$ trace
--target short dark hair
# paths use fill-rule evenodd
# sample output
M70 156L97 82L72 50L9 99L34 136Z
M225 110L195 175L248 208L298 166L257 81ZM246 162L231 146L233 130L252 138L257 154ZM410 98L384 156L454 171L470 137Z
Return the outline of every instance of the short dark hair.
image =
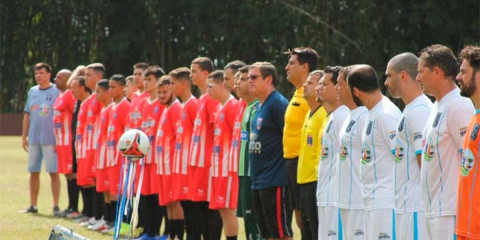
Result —
M149 67L149 64L144 62L140 62L138 63L137 63L133 65L133 69L139 68L145 70Z
M340 70L339 75L342 74L344 75L345 81L347 81L348 76L352 69L356 66L358 65L356 64L352 65L351 65L343 67ZM338 82L338 77L337 80Z
M190 73L190 69L186 67L179 67L169 72L169 75L174 78L181 80L187 80L191 83Z
M235 74L238 70L246 65L243 61L237 60L235 60L229 63L224 67L224 71L226 71L228 69L232 69L234 73Z
M246 65L238 69L239 72L244 73L248 73L248 72L250 65Z
M324 70L324 72L325 74L332 73L332 77L331 80L335 86L336 83L337 85L338 76L340 72L341 68L340 66L327 66Z
M93 69L97 74L101 74L102 78L104 76L105 72L105 68L103 64L101 63L91 63L93 64L89 64L86 68L87 69Z
M471 67L473 68L474 72L476 72L480 70L480 47L476 46L468 45L462 49L460 54L459 55L459 59L468 61Z
M213 71L214 71L214 65L211 59L207 57L197 57L199 58L195 58L192 62L192 64L198 64L200 68L202 71L206 71L209 73Z
M164 75L160 77L157 81L157 87L159 87L167 85L171 85L171 77L168 75Z
M116 82L121 86L125 86L126 84L126 80L124 76L120 74L116 74L112 76L111 75L110 80L112 80ZM133 76L132 79L133 81Z
M376 90L380 89L379 79L376 72L372 66L368 65L358 65L352 69L348 76L347 81L352 91L354 87L364 92L372 92Z
M435 67L439 67L444 73L446 77L450 77L454 78L458 74L459 70L458 62L454 54L451 49L445 46L439 44L435 44L430 46L426 47L420 51L419 55L419 59L424 61L426 66L432 69Z
M214 82L219 83L223 83L224 81L224 71L222 70L216 70L212 72L208 75L207 79L212 79Z
M277 86L278 82L278 74L274 65L268 62L257 62L251 65L250 65L249 69L257 68L259 69L262 76L262 78L266 78L268 76L272 76L272 84L273 86Z
M97 82L97 85L104 90L108 90L109 88L108 80L106 79L101 79L101 80Z
M34 70L39 70L43 68L49 73L53 72L52 71L52 67L47 63L41 62L34 65Z
M90 88L86 86L85 76L84 78L84 76L80 76L78 77L74 78L77 80L78 80L79 86L83 87L81 86L83 86L85 90L86 91L90 93L92 92Z
M298 62L301 64L307 63L309 67L309 72L313 71L316 69L319 56L317 52L313 49L309 47L298 47L291 50L290 50L284 53L290 55L288 56L296 55L297 57Z
M153 76L157 79L164 75L165 75L165 73L163 69L157 65L156 65L148 67L143 73L143 77L144 75L145 77L151 75L155 75Z

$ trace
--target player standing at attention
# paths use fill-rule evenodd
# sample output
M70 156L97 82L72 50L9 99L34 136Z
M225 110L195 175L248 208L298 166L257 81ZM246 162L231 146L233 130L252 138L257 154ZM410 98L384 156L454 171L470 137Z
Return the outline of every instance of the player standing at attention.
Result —
M397 126L401 117L401 111L386 97L382 95L378 78L374 69L368 65L358 65L353 68L348 77L348 83L353 96L357 97L360 101L369 111L368 120L362 138L361 176L363 197L365 206L365 226L366 239L382 239L395 238L394 231L394 208L395 204L393 179L394 161L393 151L395 147L395 139Z
M134 93L137 92L138 89L135 84L134 81L133 75L131 75L125 78L126 82L124 90L125 97L126 97L128 101L131 101L131 97L132 98Z
M286 109L289 101L279 93L275 88L278 83L278 77L276 69L271 63L265 62L257 62L250 66L248 76L248 80L251 92L259 101L259 108L251 122L249 149L249 157L251 166L252 188L252 197L254 214L258 217L259 228L263 238L274 239L292 239L293 235L291 224L292 212L287 210L287 189L288 179L287 163L283 157L283 147L281 141L283 139L284 119Z
M228 88L224 85L224 71L218 70L209 74L207 80L207 92L212 98L217 100L221 103L221 107L215 118L214 125L213 151L211 159L211 181L212 187L209 198L209 208L219 211L223 223L224 231L227 240L236 240L238 233L238 221L236 217L236 211L238 196L238 176L236 172L232 171L232 162L230 162L230 151L232 140L232 135L234 128L235 117L238 111L238 100L235 99Z
M235 76L240 68L245 66L245 63L239 60L235 60L233 61L228 63L224 68L224 82L225 86L232 94L233 95L238 98L236 95L234 87L235 81Z
M387 65L385 85L393 98L401 98L406 105L396 132L394 184L395 188L396 238L400 239L411 240L426 239L426 230L424 212L424 206L421 194L420 173L423 131L431 109L432 105L431 101L423 94L420 82L416 81L418 61L417 57L411 53L402 53L392 58Z
M173 189L174 201L181 203L183 210L187 235L187 239L200 239L201 235L201 230L200 225L194 219L198 216L192 215L191 209L192 203L189 199L189 187L188 178L191 173L189 165L189 153L191 137L193 129L193 122L198 110L198 99L193 96L191 91L192 83L190 76L190 70L186 67L181 67L173 70L169 73L172 81L172 94L180 99L182 105L181 106L180 118L176 121L176 131L175 148L173 164L172 189ZM171 220L177 222L176 224L172 222L172 229L179 236L183 236L184 226L183 220L179 214L177 220Z
M455 218L457 206L458 174L460 165L463 142L468 124L475 111L472 103L469 98L460 97L460 91L455 84L455 77L459 71L457 59L449 48L441 45L432 45L423 49L420 53L417 78L421 83L425 94L435 97L436 101L433 106L423 133L423 148L421 168L421 179L423 200L425 207L427 238L431 240L455 239Z
M323 104L323 106L328 114L327 120L323 122L320 135L321 143L321 150L319 156L318 173L317 194L318 216L319 220L318 227L318 239L340 239L343 234L340 227L341 219L339 209L337 205L339 200L339 174L343 174L338 169L338 155L340 147L340 141L339 136L340 130L349 112L348 108L339 100L334 88L338 81L338 77L341 67L338 66L332 67L327 66L324 70L325 74L320 80L318 87L319 99Z
M460 94L465 97L469 97L473 102L477 109L475 115L471 120L468 127L463 147L463 155L460 168L456 227L455 231L459 240L469 240L480 239L480 227L478 224L480 221L480 206L478 202L480 192L478 176L478 169L479 151L478 132L480 129L480 119L479 115L480 101L480 74L480 48L477 46L466 46L461 52L459 57L462 61L460 72L457 77L458 84L461 90Z
M365 218L364 204L362 195L361 176L361 162L358 160L361 159L362 135L368 116L368 111L361 103L358 99L353 97L347 81L348 76L353 66L348 66L341 69L338 76L335 88L339 99L350 111L343 125L338 134L340 143L337 165L338 171L338 187L339 191L338 196L337 206L340 210L342 225L342 236L346 239L352 239L365 240Z
M213 240L220 239L222 230L222 220L217 210L209 209L208 197L211 190L210 175L210 171L211 155L213 150L214 126L214 121L217 113L220 108L220 102L212 98L206 93L207 87L207 75L215 69L213 63L208 57L200 57L193 60L191 64L191 71L190 76L193 82L199 89L202 95L200 96L198 106L198 111L195 118L190 149L190 163L191 169L189 170L190 180L189 178L190 185L189 190L190 198L195 206L191 209L198 211L191 214L197 217L196 224L201 224L204 238Z
M170 229L166 229L170 239L183 239L183 225L183 210L179 202L175 201L173 191L174 180L172 176L174 154L175 150L176 130L176 125L178 118L180 120L181 104L172 93L171 86L171 76L168 75L161 78L157 84L158 97L161 104L165 106L165 109L160 118L158 125L155 147L156 147L157 173L159 175L158 190L159 204L166 207L169 224L165 225L170 227Z
M286 53L289 54L289 59L285 68L288 81L293 84L296 90L287 108L285 115L285 122L283 138L284 156L287 162L288 172L289 200L288 211L294 210L297 225L302 233L302 240L313 239L313 234L309 232L308 223L301 221L306 219L305 215L301 211L299 204L299 189L297 181L297 172L298 160L300 149L300 142L302 128L306 115L310 108L303 96L303 86L310 72L316 69L318 59L318 55L313 49L300 47ZM303 225L307 226L303 230Z

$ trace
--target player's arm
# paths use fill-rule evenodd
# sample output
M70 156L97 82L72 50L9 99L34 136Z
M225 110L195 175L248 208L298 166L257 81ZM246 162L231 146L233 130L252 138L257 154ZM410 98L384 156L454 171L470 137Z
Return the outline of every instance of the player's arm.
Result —
M25 112L23 117L22 132L22 146L25 151L28 152L28 138L29 120L29 113Z
M475 112L473 105L469 99L467 99L461 104L456 104L456 106L448 116L449 117L448 122L448 129L451 135L455 145L460 152L461 152L467 128Z
M422 159L421 155L422 157L421 152L420 154L416 154L417 162L420 169L421 167L421 163Z
M389 149L394 154L395 147L396 131L400 118L400 116L396 116L392 114L386 114L384 118L382 118L382 122L381 120L383 135L385 136L387 145Z
M406 130L410 139L406 140L413 143L413 145L417 161L419 168L421 168L422 155L423 143L423 132L429 117L429 115L431 108L425 105L425 106L421 105L414 108L410 111L409 117L407 120L407 126L410 126Z

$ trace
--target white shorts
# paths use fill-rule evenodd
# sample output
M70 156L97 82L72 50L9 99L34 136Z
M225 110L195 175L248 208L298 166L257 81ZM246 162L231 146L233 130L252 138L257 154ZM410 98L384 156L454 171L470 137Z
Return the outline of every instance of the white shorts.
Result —
M426 218L426 224L427 238L425 239L434 240L449 240L456 239L455 230L455 216L444 216L442 217L436 217Z
M31 173L37 173L41 171L42 158L45 160L45 165L47 173L56 173L58 169L56 146L54 145L29 144L28 153L28 171Z
M343 239L350 240L365 240L365 227L364 223L365 219L365 210L361 209L340 209L342 227Z
M374 210L365 210L365 233L366 239L394 239L394 213L393 209L378 209Z
M415 212L400 214L396 214L395 219L396 235L396 239L407 240L421 240L426 239L426 226L424 212L420 210L419 212Z
M339 228L340 222L340 218L339 209L336 207L324 207L318 206L318 217L319 221L318 237L319 240L337 240L341 234L341 229Z

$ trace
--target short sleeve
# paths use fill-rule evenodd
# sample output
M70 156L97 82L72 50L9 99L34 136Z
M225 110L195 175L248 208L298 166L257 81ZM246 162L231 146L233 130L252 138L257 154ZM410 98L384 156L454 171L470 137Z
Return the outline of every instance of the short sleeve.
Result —
M408 141L413 143L414 150L416 155L421 154L422 150L423 133L427 120L428 122L429 114L431 109L425 105L419 105L416 107L411 109L409 115L408 119L406 119L406 129L408 136Z
M391 114L387 114L378 119L381 119L381 129L383 136L385 136L387 144L390 150L393 152L395 148L395 143L396 131L398 124L399 119Z
M30 89L27 96L27 100L24 108L24 113L26 113L30 114L31 97L32 90L33 89Z
M451 108L448 111L448 120L447 124L448 126L448 130L451 135L455 145L458 150L462 150L465 135L470 121L474 114L475 110L472 103L469 99L463 98L461 103L459 100L457 104L451 104Z

